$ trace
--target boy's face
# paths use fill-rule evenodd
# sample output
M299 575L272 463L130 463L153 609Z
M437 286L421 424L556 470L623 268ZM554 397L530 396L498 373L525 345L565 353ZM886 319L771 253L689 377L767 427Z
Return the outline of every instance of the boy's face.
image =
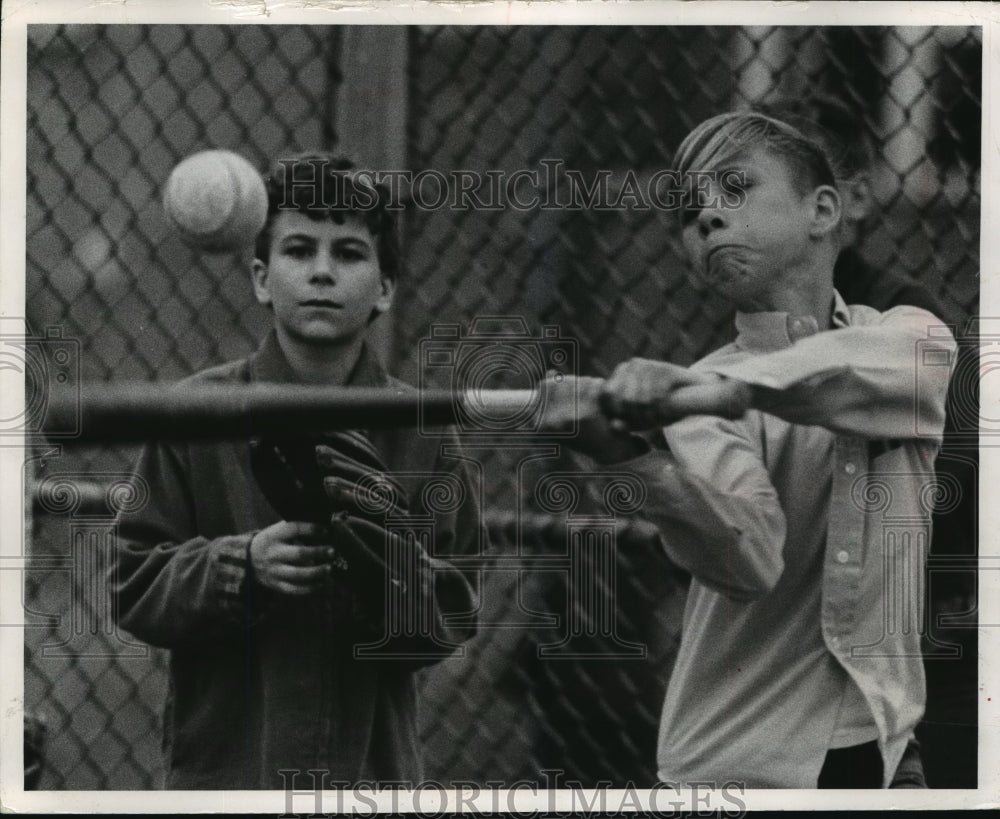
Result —
M736 171L745 174L745 201L739 208L727 207L719 202L724 192L716 185L711 186L708 202L716 205L685 214L682 235L685 249L696 273L714 291L740 304L751 304L766 300L767 293L782 287L788 276L806 264L812 251L810 233L812 226L809 204L810 195L801 193L794 184L787 162L765 149L759 148L742 151L705 170L717 171L716 179L722 179L725 172Z
M391 304L393 283L381 274L376 242L369 229L358 216L347 215L342 225L329 219L315 220L296 210L278 213L272 224L270 260L267 264L255 259L253 269L254 290L259 303L272 306L277 329L297 341L316 344L333 343L337 344L352 340L365 331L373 314L383 313Z

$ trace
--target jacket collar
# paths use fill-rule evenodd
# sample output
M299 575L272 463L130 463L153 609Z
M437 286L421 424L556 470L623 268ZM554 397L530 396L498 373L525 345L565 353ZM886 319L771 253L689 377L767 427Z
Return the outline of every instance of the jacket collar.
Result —
M288 361L281 348L276 333L272 328L267 334L257 351L250 358L250 378L252 382L296 383L300 381ZM389 382L387 374L375 355L366 343L362 347L359 359L345 383L349 386L376 387L386 387Z
M771 351L787 348L797 341L817 333L819 329L815 318L811 316L798 316L783 312L736 312L735 323L738 334L736 344L742 348L760 351ZM850 325L850 312L845 302L838 292L834 291L834 299L832 307L832 323L834 328L842 328Z

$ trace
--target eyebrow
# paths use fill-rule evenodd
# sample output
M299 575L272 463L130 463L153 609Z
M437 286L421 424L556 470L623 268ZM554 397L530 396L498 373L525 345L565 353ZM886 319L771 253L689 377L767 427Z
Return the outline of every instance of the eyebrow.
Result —
M289 242L303 241L315 244L319 241L314 235L303 233L292 233L281 237L279 241L282 244ZM374 246L368 240L362 237L352 236L342 236L334 240L337 244L345 243L349 243L361 245L367 247Z
M713 170L717 180L721 179L726 176L736 176L743 182L752 175L753 169L745 165L725 165Z
M308 234L300 233L292 233L281 237L279 242L284 243L294 241L303 241L315 243L317 242L316 238Z
M717 176L725 173L744 172L747 170L750 163L750 158L743 152L739 152L724 158L710 167L711 172L715 173Z

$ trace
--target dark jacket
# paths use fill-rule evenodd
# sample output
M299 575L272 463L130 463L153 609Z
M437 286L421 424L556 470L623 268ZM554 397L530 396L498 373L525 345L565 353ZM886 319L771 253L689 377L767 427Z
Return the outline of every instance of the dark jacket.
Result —
M466 576L447 561L448 556L479 553L486 548L480 517L480 492L465 461L443 455L455 439L419 435L412 429L372 431L370 436L392 473L410 473L400 479L409 493L411 513L430 513L432 581L426 593L433 627L428 638L406 641L407 659L354 657L356 644L379 644L387 625L357 616L358 593L348 570L324 592L304 598L272 594L252 580L246 554L253 533L279 520L251 475L247 441L151 445L140 456L135 479L146 484L150 498L143 508L121 516L112 582L119 624L140 639L170 649L170 687L165 722L168 788L283 789L287 781L279 770L302 770L295 787L312 787L307 769L326 771L326 784L367 780L420 780L414 667L439 660L475 631L476 595ZM292 382L296 380L272 333L253 356L199 373L187 381ZM405 390L413 389L389 377L366 349L348 384ZM465 485L464 498L435 511L433 493L423 491L436 474ZM390 640L381 650L399 648ZM460 621L444 615L464 613Z

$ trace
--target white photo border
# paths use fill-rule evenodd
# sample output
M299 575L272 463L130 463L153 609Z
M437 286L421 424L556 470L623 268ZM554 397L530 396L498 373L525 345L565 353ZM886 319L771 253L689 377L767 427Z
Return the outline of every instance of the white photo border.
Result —
M981 314L994 316L1000 307L1000 231L988 227L1000 224L1000 155L998 57L1000 46L1000 6L989 3L879 2L866 3L688 2L645 0L638 2L368 2L218 2L211 0L92 2L85 0L4 3L0 84L2 234L0 238L0 316L23 316L25 259L24 201L26 178L26 89L27 25L33 23L103 23L156 24L186 22L225 25L337 24L594 25L671 24L710 25L878 25L981 26L983 35L982 196L981 238ZM277 791L194 792L24 791L22 774L23 638L20 628L0 628L0 802L3 810L22 813L53 812L161 813L200 812L284 814L287 795ZM1000 628L980 627L979 784L978 790L806 791L760 790L744 794L749 809L893 809L996 808L1000 801ZM0 445L0 521L0 560L20 553L23 503L20 447ZM980 555L1000 559L1000 504L988 502L1000 472L1000 449L981 448ZM528 814L565 811L580 812L581 803L569 793L520 791L500 801L500 811ZM980 572L979 622L1000 624L1000 572ZM0 623L16 621L21 598L21 571L0 571ZM374 811L370 798L354 799L354 811L366 815L391 807L385 794ZM24 397L5 392L0 398L5 419L15 416ZM1000 402L1000 395L989 381L982 382L984 414ZM473 803L482 813L497 809L494 797L485 792ZM339 803L332 793L323 803L331 814L337 804L352 813L350 797ZM310 800L298 797L294 809L300 816L312 813ZM402 794L397 805L404 812L414 811L413 795ZM442 807L426 796L420 812L436 812ZM607 805L626 808L627 802L610 792ZM648 807L664 809L665 798L651 805L648 792L640 792ZM691 811L702 807L683 795L677 798ZM448 807L454 810L457 793L445 792Z

